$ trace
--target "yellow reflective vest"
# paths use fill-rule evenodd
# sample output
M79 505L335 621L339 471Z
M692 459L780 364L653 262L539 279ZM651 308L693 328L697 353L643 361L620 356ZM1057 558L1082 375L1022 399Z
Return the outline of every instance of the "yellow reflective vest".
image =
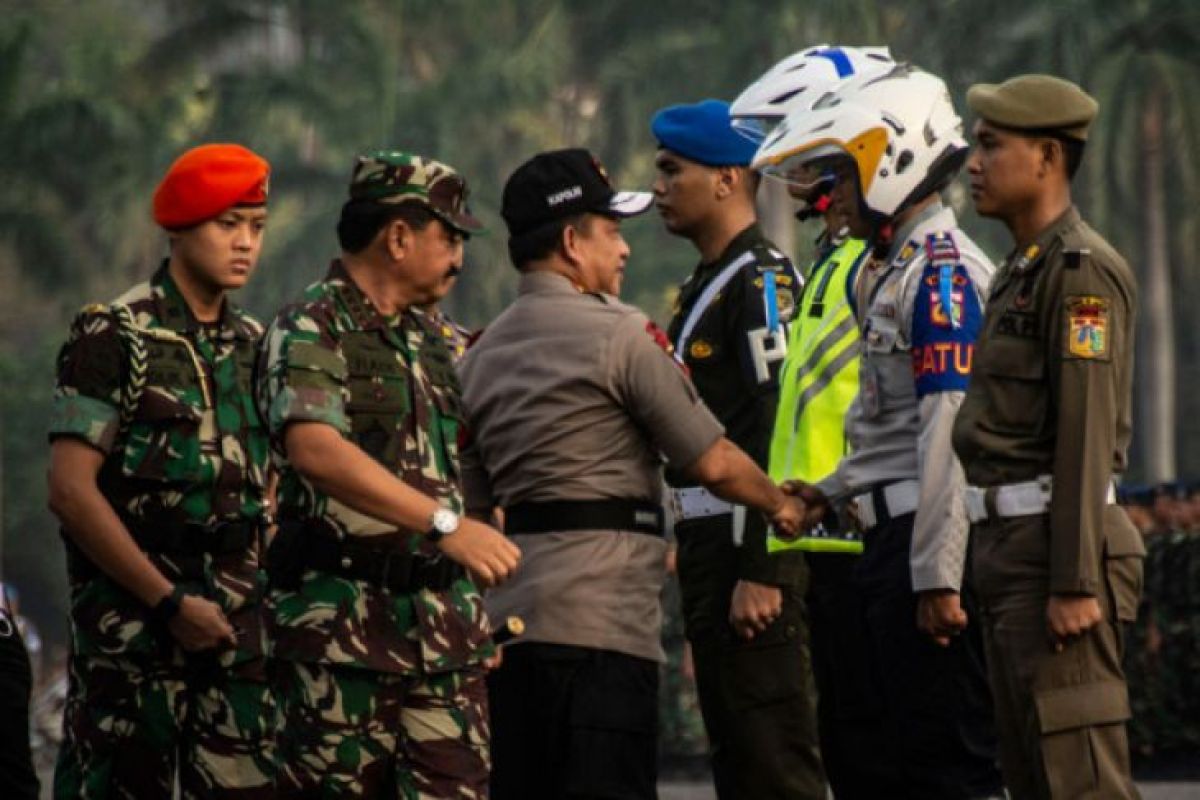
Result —
M843 420L859 388L859 333L851 302L857 270L869 251L862 240L846 239L813 266L790 326L787 354L780 372L780 394L769 454L769 475L777 482L794 478L813 484L831 474L848 450ZM772 536L768 540L769 552L792 548L860 552L860 544L842 544L840 540L821 541L822 537L806 537L787 543Z

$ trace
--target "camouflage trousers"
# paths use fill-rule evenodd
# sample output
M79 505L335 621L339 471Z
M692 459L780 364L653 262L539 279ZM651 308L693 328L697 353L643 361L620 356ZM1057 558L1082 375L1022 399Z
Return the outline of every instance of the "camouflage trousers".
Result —
M486 693L482 669L477 667L429 676L405 676L356 668L279 661L274 664L274 680L282 721L278 748L279 798L401 798L405 800L448 799L474 800L486 798L490 764Z
M188 666L136 661L124 658L74 656L69 663L69 686L64 717L64 737L55 770L54 796L63 800L95 800L99 798L170 798L177 780L183 798L234 798L244 800L273 797L273 738L276 725L274 703L260 660L225 669L216 668L215 662L191 661Z

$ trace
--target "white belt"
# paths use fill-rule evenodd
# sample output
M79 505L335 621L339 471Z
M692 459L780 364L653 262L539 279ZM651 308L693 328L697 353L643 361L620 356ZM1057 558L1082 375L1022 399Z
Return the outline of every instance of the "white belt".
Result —
M746 511L744 506L730 503L717 497L704 487L689 487L670 490L671 511L675 522L729 514L733 514L733 544L740 546L744 534Z
M1053 481L1051 475L1042 475L1035 480L992 487L968 487L966 491L966 505L968 517L973 524L992 518L1009 518L1041 514L1049 512ZM1110 482L1105 501L1111 505L1116 502L1115 488ZM992 509L988 507L988 493L992 495Z
M867 531L887 520L915 512L919 503L919 484L917 480L908 479L889 484L879 489L851 497L860 530Z
M733 504L718 498L705 488L701 487L671 489L672 509L677 520L683 520L703 518L732 513L733 509Z

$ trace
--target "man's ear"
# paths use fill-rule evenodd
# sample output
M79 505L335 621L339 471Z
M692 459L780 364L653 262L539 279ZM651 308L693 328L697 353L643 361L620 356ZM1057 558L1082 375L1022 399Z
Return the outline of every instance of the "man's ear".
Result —
M1039 175L1048 174L1056 169L1061 169L1065 175L1066 167L1066 155L1061 141L1048 137L1039 140L1038 149L1040 158L1039 169Z
M384 238L383 244L389 256L396 261L402 260L412 250L414 232L407 222L398 218L390 221L385 225L382 234Z
M717 199L723 200L740 191L743 178L739 168L731 166L720 166L715 169L714 192Z
M560 233L559 247L565 260L573 266L577 266L581 260L579 254L579 247L580 231L572 224L564 224Z

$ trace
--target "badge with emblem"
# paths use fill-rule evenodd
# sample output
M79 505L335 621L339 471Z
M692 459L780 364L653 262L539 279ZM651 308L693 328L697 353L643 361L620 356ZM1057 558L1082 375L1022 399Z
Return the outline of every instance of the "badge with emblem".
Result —
M714 351L712 345L706 341L702 340L696 340L689 346L688 353L692 359L699 360L707 359L712 356Z
M776 299L780 321L785 322L789 322L794 317L795 309L795 304L794 297L791 291L785 288L781 288L776 290Z
M1074 296L1067 298L1068 321L1067 356L1084 359L1102 359L1108 356L1109 299L1092 296Z

